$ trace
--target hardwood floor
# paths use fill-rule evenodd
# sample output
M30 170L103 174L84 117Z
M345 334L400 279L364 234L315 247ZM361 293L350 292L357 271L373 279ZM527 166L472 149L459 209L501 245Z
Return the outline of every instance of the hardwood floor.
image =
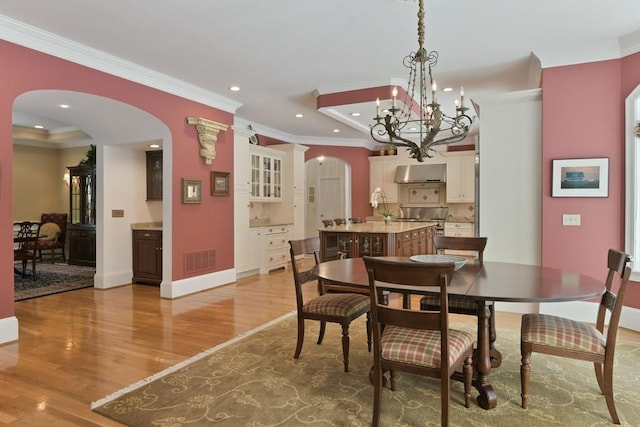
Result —
M15 308L20 327L20 341L0 346L0 426L109 426L120 425L91 411L90 404L94 401L247 331L295 310L295 299L291 270L277 270L268 275L256 275L226 286L173 300L160 299L158 287L129 285L107 290L84 289L25 301L17 302ZM499 326L520 327L520 314L497 313L496 319ZM619 334L639 337L638 333L622 330ZM457 316L455 320L476 321L469 316Z

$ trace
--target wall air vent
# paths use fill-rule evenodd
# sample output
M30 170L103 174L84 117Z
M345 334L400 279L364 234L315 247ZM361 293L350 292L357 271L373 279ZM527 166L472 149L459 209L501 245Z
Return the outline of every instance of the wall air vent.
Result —
M215 267L215 249L210 249L194 252L186 253L184 260L184 273L191 273L200 271L205 270L209 270Z

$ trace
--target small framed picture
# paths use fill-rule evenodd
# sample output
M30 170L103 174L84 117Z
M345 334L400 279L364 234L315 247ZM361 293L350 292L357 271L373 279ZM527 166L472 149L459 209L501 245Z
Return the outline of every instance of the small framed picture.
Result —
M230 196L230 172L223 172L211 171L211 196Z
M202 195L202 188L201 180L187 179L182 178L182 200L184 204L196 204L201 203Z
M552 197L608 197L608 182L609 158L585 158L583 159L556 159L552 160Z

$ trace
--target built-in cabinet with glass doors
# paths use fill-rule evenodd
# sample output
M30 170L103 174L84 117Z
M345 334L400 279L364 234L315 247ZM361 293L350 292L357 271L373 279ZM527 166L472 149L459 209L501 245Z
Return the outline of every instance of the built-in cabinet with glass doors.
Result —
M282 154L274 150L256 146L250 148L251 163L250 180L250 195L252 200L259 201L282 201Z
M68 264L91 266L95 267L96 263L96 176L94 167L82 166L68 167L70 177L69 194L69 223L67 227L69 251Z

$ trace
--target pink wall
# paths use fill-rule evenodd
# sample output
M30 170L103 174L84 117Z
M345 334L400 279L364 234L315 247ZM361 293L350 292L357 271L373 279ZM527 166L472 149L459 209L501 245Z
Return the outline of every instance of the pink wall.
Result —
M351 167L352 216L365 218L367 216L371 215L371 208L369 204L370 197L369 190L369 163L368 158L371 154L370 150L363 148L350 148L331 146L311 145L309 149L305 154L305 161L322 156L339 158L346 161Z
M604 262L608 248L624 249L624 130L624 99L640 82L638 68L640 53L622 60L612 60L569 66L543 69L542 134L543 141L542 156L542 182L543 186L542 207L542 262L545 266L565 268L604 280L606 274ZM551 159L606 157L610 158L609 173L609 196L605 198L551 198ZM626 305L640 308L640 289L636 286L631 286L627 294ZM562 214L580 214L582 226L577 227L562 226Z
M77 91L108 97L132 105L148 112L164 123L170 130L173 141L173 224L173 281L186 277L183 265L184 253L208 249L216 249L216 266L213 271L218 271L234 268L233 251L229 250L228 242L233 240L233 197L209 197L209 174L211 170L231 172L233 168L233 134L231 129L220 134L216 146L217 156L212 167L205 165L199 154L199 144L194 126L186 124L186 116L199 116L229 125L233 124L233 115L204 105L44 54L0 40L0 165L0 239L0 319L14 316L13 276L11 272L12 248L11 226L13 205L12 159L12 104L16 97L27 91L43 89L53 89ZM201 205L181 205L181 181L182 177L203 180L203 200Z

